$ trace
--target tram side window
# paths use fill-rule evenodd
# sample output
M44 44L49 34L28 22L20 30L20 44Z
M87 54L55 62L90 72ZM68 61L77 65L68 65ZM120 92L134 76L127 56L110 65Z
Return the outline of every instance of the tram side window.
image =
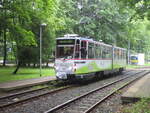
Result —
M121 50L121 58L123 61L123 50Z
M107 53L106 58L111 58L111 56L112 52L110 47L107 47Z
M100 45L95 45L95 58L99 58L100 56L100 51L101 53L99 46Z
M102 48L102 58L106 58L106 47L104 45Z
M90 43L89 42L88 51L88 58L94 58L94 44Z
M120 57L121 61L122 59L123 54L122 56L122 50L120 48Z
M98 55L99 53L99 58L102 58L102 50L100 46L98 48L99 52Z
M121 57L121 51L122 50L118 49L118 58L120 61Z
M122 58L124 61L124 50L122 50Z
M122 61L123 57L123 53L122 55L123 50L120 49L120 58Z
M117 58L119 61L119 56L120 52L118 48L117 50Z
M114 59L117 59L117 49L115 47L114 52Z
M105 58L105 49L103 45L102 48L102 58Z
M81 44L81 58L86 58L87 54L87 52L86 48L87 42L86 41L82 41Z
M122 60L124 60L124 50L122 50Z
M77 40L75 48L75 58L79 58L80 50L80 42L81 41Z
M124 52L124 60L126 60L126 51L124 50L123 54Z
M102 58L110 58L111 53L109 47L103 46L102 51Z

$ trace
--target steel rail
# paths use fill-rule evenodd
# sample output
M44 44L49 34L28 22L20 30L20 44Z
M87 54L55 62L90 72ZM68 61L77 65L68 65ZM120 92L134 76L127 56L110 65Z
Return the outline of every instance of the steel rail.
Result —
M16 93L11 94L6 96L2 96L1 95L0 100L8 98L13 97L24 94L38 91L49 88L49 86L46 86L46 87L35 89L33 89L29 90ZM130 71L123 71L125 72L132 72ZM128 73L126 73L126 74L127 74Z
M1 95L0 100L8 98L13 97L24 94L38 91L43 90L49 88L47 85L46 87L35 89L33 89L29 90L16 93L11 94L6 96L2 96Z
M134 79L124 84L120 87L116 89L110 93L100 100L95 104L89 108L89 109L84 112L85 113L89 113L90 112L97 106L107 99L111 96L113 95L118 91L122 89L126 86L137 80L138 80L149 73L150 73L150 71L146 73L139 77L137 77Z
M58 91L60 91L67 88L69 88L71 87L66 87L66 88L62 88L50 91L51 92L47 92L43 94L37 95L36 96L24 99L14 102L13 102L6 104L0 105L0 108L2 108L17 104L21 103L22 102L27 101L31 99L37 98L41 96L48 95L46 94L54 93ZM1 100L13 97L25 94L38 91L43 90L48 88L48 86L41 88L39 88L34 90L30 90L17 93L12 94L5 96L0 97L0 101ZM123 72L128 72L127 75L129 72L133 72L131 71L125 71Z
M65 86L67 87L60 88L53 90L49 91L45 93L34 96L24 99L14 102L6 104L0 105L0 108L4 108L7 107L21 103L32 99L38 98L42 96L45 96L46 95L55 93L69 88L72 88L74 86Z
M61 108L62 108L69 104L82 98L97 91L107 87L114 84L123 80L131 77L133 75L129 74L131 75L126 74L129 75L125 77L118 80L116 80L112 82L100 87L86 93L80 96L79 96L67 101L67 102L61 104L53 108L49 109L50 110L43 112L46 113L51 113L60 109ZM134 73L134 75L144 72L145 71L139 71L141 72Z

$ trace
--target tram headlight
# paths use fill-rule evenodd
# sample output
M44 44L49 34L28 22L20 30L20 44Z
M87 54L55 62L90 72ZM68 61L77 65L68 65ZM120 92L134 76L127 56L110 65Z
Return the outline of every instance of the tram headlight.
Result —
M71 65L68 69L68 70L72 70L72 69Z
M59 69L59 67L57 66L55 66L55 70L58 71Z
M74 73L75 72L77 68L76 65L77 64L74 64L73 69Z

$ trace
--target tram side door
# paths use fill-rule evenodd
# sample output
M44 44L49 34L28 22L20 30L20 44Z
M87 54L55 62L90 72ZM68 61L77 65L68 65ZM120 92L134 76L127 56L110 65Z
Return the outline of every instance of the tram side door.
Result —
M81 42L81 50L80 48L81 54L81 59L86 59L87 57L87 41L83 40Z

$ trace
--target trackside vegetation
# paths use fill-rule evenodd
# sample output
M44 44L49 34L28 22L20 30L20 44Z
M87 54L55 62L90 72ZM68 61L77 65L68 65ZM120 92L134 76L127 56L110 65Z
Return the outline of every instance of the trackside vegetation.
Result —
M53 54L55 49L55 38L60 37L67 33L72 34L78 34L81 36L88 36L98 41L101 40L105 43L110 44L116 45L123 48L129 48L129 44L132 51L146 53L146 55L149 55L150 47L150 13L149 8L150 0L22 0L12 0L10 3L10 0L1 0L0 3L0 58L4 61L2 65L5 66L8 62L9 59L13 59L17 66L18 67L30 66L30 64L34 64L35 68L39 65L39 50L40 44L39 40L40 34L40 27L42 23L46 23L48 25L42 28L42 59L43 63L48 63L51 58L55 56ZM14 74L18 73L15 70Z
M128 106L124 108L123 107L122 113L150 113L150 99L142 99L142 100L134 104Z
M37 68L20 68L20 69L16 75L12 74L12 73L15 68L16 67L0 67L0 83L7 82L15 80L22 80L27 79L36 78L40 77L39 73L39 69ZM48 68L43 68L42 71L42 76L54 76L55 74L54 69Z
M20 68L20 69L17 74L14 75L13 72L15 68L14 66L8 66L6 67L0 67L0 83L5 82L16 80L22 80L27 79L36 78L40 77L39 72L40 72L39 68L28 67L24 67ZM47 67L48 68L43 68L42 71L42 76L55 76L55 72L53 68ZM147 64L143 66L131 65L127 65L127 67L125 68L129 69L138 68L148 66L150 66L150 64Z
M140 68L145 67L149 67L150 65L150 63L146 63L145 65L127 65L126 68L129 69L139 68L142 67Z

